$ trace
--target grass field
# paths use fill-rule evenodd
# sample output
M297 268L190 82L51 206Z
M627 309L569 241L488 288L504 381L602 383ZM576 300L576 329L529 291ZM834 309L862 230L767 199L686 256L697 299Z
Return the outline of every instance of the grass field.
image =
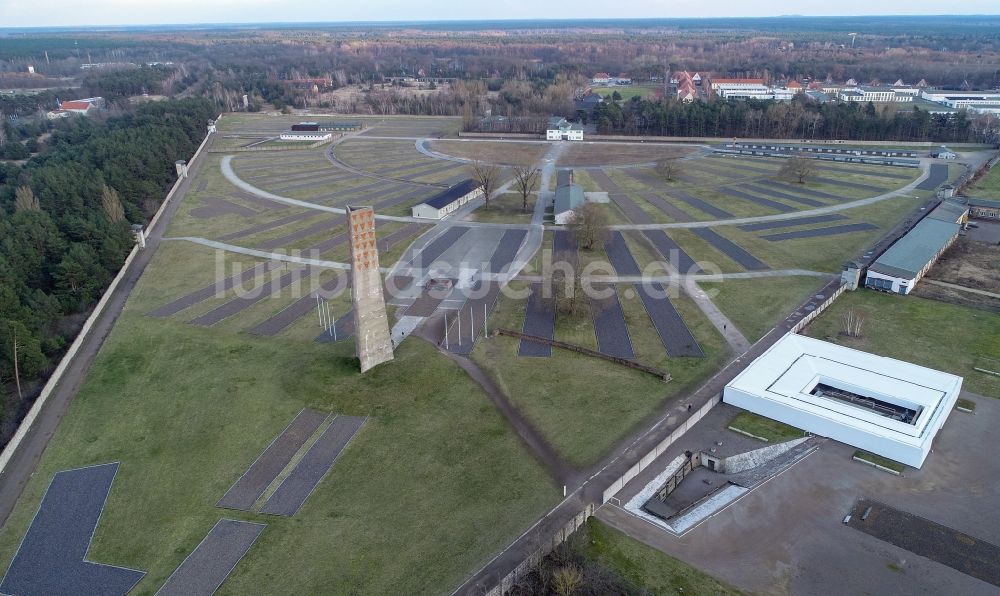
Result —
M638 362L669 371L674 380L666 384L653 376L602 360L558 349L548 358L521 358L517 356L518 340L500 336L478 343L471 357L495 379L511 400L568 462L581 467L594 463L637 424L671 397L688 391L714 371L724 359L726 351L723 339L689 299L679 298L674 303L706 353L704 358L669 358L638 297L623 287L618 290ZM502 296L489 321L493 329L500 327L521 331L526 300ZM593 326L588 319L568 321L561 317L557 324L557 338L596 348ZM515 290L524 287L520 282L511 282Z
M550 145L545 143L505 143L486 141L472 141L440 140L430 142L428 145L431 150L447 155L473 160L478 160L493 164L529 166L537 163L548 149Z
M265 521L269 527L223 587L221 594L264 592L439 593L447 591L506 544L558 499L557 492L477 386L429 345L413 340L398 350L396 361L362 377L356 371L351 344L333 346L246 337L143 317L138 313L159 302L157 280L170 274L171 264L159 259L147 273L48 448L38 469L0 535L0 560L9 561L54 471L113 460L122 464L88 557L149 571L135 593L151 594L221 516ZM215 509L215 502L301 407L371 417L302 510L293 518L263 517Z
M597 166L624 165L638 163L654 162L659 159L680 157L691 154L695 149L687 146L658 144L654 143L644 144L623 144L594 142L586 143L571 143L562 154L556 164L560 167L574 167Z
M1000 365L1000 317L986 312L913 296L894 295L868 290L846 292L825 312L804 329L806 335L858 349L911 362L965 377L963 388L975 393L1000 398L1000 377L974 371L975 367L997 370ZM865 318L862 338L849 338L840 334L842 313L853 308Z
M648 546L605 524L596 518L591 518L581 533L580 539L585 540L584 547L588 559L604 565L617 572L620 576L658 596L738 596L739 591L690 565Z
M757 232L747 232L731 226L714 228L721 234L737 243L774 268L799 268L832 273L840 270L844 262L855 257L922 205L922 201L903 196L839 212L849 217L851 221L833 222L829 225L842 223L865 222L876 225L878 229L828 236L795 239L773 242L763 239L762 235L788 230L780 229ZM808 227L826 227L817 225Z
M803 431L791 426L750 412L746 411L740 413L729 422L728 427L744 432L763 439L771 443L779 443L795 439L804 436Z
M532 219L536 195L528 195L527 210L523 209L523 198L518 192L508 192L493 197L490 201L488 208L482 206L474 210L466 219L472 221L495 223L530 223Z
M754 342L761 338L777 323L782 320L818 289L827 282L826 278L797 276L735 280L727 280L720 282L699 282L699 286L706 291L716 305L735 324L748 340Z
M1000 167L993 167L971 187L966 191L969 195L982 198L1000 199Z
M275 593L447 593L509 543L560 498L558 490L478 386L432 346L413 338L397 349L396 359L362 376L357 373L353 341L321 345L311 340L320 332L315 316L305 316L276 338L259 338L244 331L296 298L286 291L208 329L185 322L233 297L212 298L173 317L153 320L143 313L215 281L218 267L239 262L251 267L258 260L179 241L164 243L155 255L56 432L9 520L0 530L0 572L7 566L55 471L116 460L122 463L87 558L148 571L134 594L152 594L221 516L266 522L267 529L220 590L220 594ZM296 517L282 518L216 509L215 503L302 407L370 418ZM192 192L167 235L210 235L231 232L278 216L268 211L252 218L198 220L187 213L199 198ZM213 155L192 187L207 179L205 197L225 185ZM332 301L335 314L346 312L347 294ZM382 257L387 266L405 247L405 242ZM399 226L393 223L379 227L384 234ZM305 220L280 233L307 225Z

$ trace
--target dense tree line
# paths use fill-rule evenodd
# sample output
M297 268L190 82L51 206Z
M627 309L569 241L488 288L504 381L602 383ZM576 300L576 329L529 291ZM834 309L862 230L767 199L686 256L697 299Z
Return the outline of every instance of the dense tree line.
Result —
M83 82L83 87L88 95L95 96L102 96L108 99L138 95L145 93L158 94L162 91L162 82L172 74L173 68L157 66L153 67L142 66L138 68L128 68L96 71L86 77Z
M668 99L646 100L636 98L622 104L609 101L601 103L595 108L592 118L600 132L636 135L695 136L731 138L833 139L962 142L973 140L973 125L964 112L952 114L931 114L925 110L878 109L872 104L838 102L818 103L802 98L792 102L722 100L709 102L697 101L685 103Z
M144 223L158 207L166 190L175 180L174 160L190 157L205 134L205 121L213 116L213 108L207 100L193 99L146 104L133 113L99 122L89 118L72 118L58 123L46 149L29 160L23 167L8 163L0 165L0 391L4 392L2 440L7 438L38 389L40 378L47 373L75 334L84 317L120 267L133 243L130 223ZM16 341L19 378L14 377L14 347Z

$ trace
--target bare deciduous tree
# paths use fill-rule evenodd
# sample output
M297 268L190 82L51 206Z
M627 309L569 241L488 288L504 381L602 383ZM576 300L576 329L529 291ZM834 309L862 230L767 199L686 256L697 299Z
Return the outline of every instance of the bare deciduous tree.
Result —
M675 158L669 158L667 159L662 159L656 162L655 170L658 175L666 181L673 181L675 177L680 171L680 162Z
M37 197L33 193L32 189L27 186L19 186L15 192L15 207L17 211L40 211L40 204Z
M843 313L841 318L842 326L842 332L849 337L858 338L862 336L864 317L852 307Z
M500 178L501 170L498 166L479 161L475 161L472 166L473 178L483 193L485 204L485 208L488 209L490 200L496 191Z
M557 311L570 317L574 317L581 313L585 297L578 269L574 263L570 270L560 268L553 271L552 276L552 289Z
M584 577L582 571L575 565L568 565L552 571L552 584L553 592L558 596L570 596L575 593L581 588L584 582Z
M574 211L569 226L579 246L587 250L591 249L606 237L608 226L607 214L601 206L595 203L586 202Z
M787 179L797 180L798 183L803 184L807 178L813 175L816 171L815 161L811 159L802 157L795 156L790 158L783 164L778 173L779 177Z
M514 187L522 195L522 208L525 213L528 209L527 205L528 197L534 188L539 176L539 170L528 166L516 166L514 169Z

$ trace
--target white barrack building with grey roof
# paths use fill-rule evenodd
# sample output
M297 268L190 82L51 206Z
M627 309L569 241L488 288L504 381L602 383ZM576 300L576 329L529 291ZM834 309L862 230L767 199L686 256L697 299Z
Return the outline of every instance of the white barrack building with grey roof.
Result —
M895 359L879 356L796 334L787 334L753 362L725 387L722 401L815 434L827 437L916 468L921 467L931 449L933 440L957 401L963 381L961 377Z

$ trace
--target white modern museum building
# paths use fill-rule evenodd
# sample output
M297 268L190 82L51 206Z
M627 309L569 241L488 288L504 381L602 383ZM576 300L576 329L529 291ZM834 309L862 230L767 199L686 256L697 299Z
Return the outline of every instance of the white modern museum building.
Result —
M789 334L778 341L746 368L725 387L722 401L815 434L833 439L916 468L920 468L931 449L934 437L947 418L959 396L963 378L895 359L875 355L795 334Z

